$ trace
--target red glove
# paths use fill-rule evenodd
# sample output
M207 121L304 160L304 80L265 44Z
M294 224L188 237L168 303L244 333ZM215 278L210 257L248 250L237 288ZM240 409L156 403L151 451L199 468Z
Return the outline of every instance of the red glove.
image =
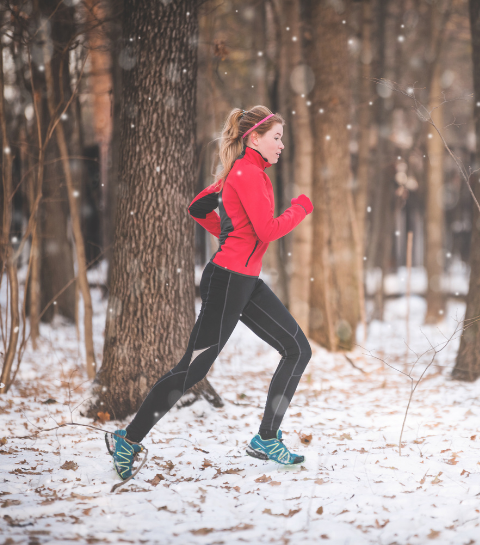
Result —
M294 204L301 205L305 210L307 215L311 213L312 212L314 208L312 203L306 195L302 194L295 198L291 199L291 204L294 205Z

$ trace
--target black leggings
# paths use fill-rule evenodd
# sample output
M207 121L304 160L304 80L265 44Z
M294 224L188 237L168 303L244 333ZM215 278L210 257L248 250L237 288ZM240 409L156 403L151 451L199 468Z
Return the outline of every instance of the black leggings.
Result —
M186 353L177 365L157 381L145 399L138 412L127 428L127 438L140 443L157 421L162 418L187 390L204 378L240 320L263 340L277 350L282 356L270 384L263 418L260 428L264 430L278 430L280 425L312 353L309 342L297 322L270 288L258 277L245 276L229 271L209 262L204 269L200 284L200 291L202 302L201 310L191 333Z

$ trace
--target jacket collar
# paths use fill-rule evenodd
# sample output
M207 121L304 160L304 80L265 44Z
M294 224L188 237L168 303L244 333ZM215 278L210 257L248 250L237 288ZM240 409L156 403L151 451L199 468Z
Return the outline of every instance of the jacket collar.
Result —
M256 165L263 170L268 167L272 166L268 161L268 160L263 157L260 152L246 145L244 152L244 157L251 163Z

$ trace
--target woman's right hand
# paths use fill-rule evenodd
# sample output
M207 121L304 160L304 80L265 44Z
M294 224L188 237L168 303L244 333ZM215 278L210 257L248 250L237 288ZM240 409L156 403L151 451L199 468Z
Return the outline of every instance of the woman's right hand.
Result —
M297 204L302 206L305 210L307 215L311 213L312 212L314 208L312 203L306 195L302 194L297 197L298 198L293 198L291 199L291 203L292 205Z

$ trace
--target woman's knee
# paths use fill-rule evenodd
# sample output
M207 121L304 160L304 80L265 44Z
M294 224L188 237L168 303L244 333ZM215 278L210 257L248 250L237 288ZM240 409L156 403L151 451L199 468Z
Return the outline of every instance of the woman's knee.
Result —
M299 330L296 336L297 351L301 356L303 361L305 361L305 366L312 357L312 351L311 346L306 336L301 329Z

